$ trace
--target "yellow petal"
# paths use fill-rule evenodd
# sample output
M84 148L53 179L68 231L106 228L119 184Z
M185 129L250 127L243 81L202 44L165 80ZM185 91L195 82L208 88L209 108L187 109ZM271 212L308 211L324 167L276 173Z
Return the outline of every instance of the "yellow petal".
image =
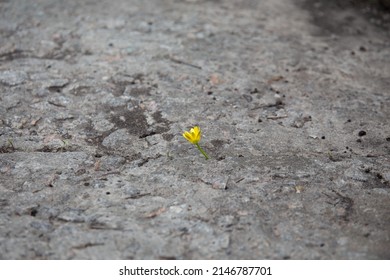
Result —
M192 138L191 134L187 131L186 131L183 133L183 137L190 142L192 142Z
M197 126L196 126L193 128L194 132L194 137L197 141L198 142L200 141L201 137L201 131L199 127Z

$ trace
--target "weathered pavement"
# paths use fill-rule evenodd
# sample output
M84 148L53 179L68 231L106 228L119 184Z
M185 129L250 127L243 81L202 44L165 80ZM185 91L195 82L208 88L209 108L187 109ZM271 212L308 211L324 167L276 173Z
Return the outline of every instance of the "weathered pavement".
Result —
M330 2L274 0L262 1L60 1L48 0L30 1L0 1L0 259L377 259L390 259L390 48L388 15L360 6L339 8ZM207 160L180 135L194 125L199 125L203 131L202 146L213 159Z

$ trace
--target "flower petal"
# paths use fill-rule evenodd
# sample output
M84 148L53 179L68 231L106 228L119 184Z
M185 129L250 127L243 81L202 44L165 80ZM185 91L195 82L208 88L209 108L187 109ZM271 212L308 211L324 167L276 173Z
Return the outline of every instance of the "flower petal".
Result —
M194 137L197 141L198 142L200 141L201 137L201 131L199 127L197 126L196 126L192 129L194 129Z
M192 143L192 135L187 131L186 130L183 134L183 137L187 140Z

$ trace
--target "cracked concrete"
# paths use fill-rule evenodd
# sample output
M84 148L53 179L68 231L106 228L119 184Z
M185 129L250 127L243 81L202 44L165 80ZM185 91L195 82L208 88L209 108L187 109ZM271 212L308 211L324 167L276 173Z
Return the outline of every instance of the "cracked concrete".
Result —
M293 0L241 1L172 0L156 1L40 1L4 0L0 5L0 259L389 259L390 255L390 50L389 13L362 0L355 6L348 2ZM208 161L180 135L194 125L199 125L204 133L200 144L212 158Z

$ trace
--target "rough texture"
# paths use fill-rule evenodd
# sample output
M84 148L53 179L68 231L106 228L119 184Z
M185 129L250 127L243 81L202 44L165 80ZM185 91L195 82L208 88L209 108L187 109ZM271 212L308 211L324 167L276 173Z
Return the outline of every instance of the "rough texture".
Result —
M354 7L347 1L340 7L333 1L268 0L260 1L207 1L203 0L107 1L2 0L0 6L0 259L381 259L390 259L390 54L389 15L362 1ZM180 133L197 124L203 130L202 146L212 158L207 161Z

